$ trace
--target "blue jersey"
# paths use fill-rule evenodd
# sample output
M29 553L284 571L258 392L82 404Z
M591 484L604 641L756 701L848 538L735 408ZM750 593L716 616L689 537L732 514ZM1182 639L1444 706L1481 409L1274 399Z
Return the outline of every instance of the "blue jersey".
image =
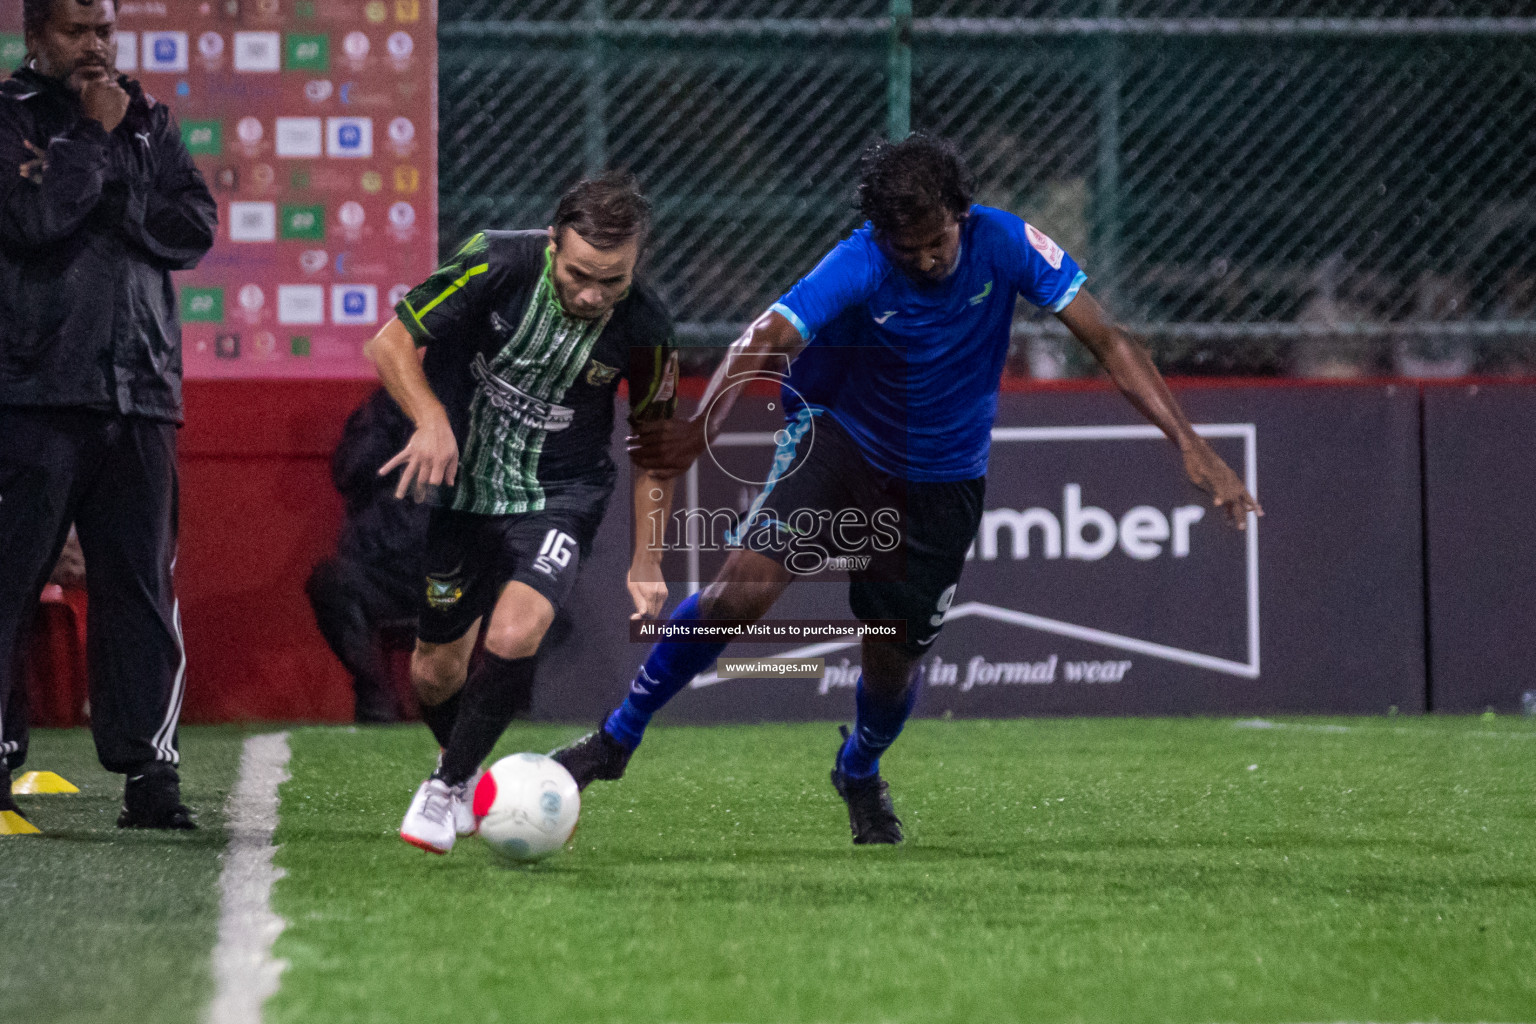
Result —
M1002 371L1006 360L1016 299L1020 295L1035 305L1059 312L1074 298L1086 278L1075 261L1050 239L1012 213L975 205L961 225L961 248L955 271L938 285L917 284L891 264L875 241L868 223L835 248L771 308L789 320L809 343L793 363L784 396L786 411L793 417L803 404L833 415L876 468L912 481L958 481L985 475Z

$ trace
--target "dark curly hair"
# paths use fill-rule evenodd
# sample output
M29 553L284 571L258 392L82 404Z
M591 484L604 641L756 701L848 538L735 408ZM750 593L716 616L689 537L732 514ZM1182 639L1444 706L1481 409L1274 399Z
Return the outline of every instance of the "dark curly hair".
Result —
M952 142L917 131L900 142L877 141L867 148L861 158L858 197L861 211L879 233L899 232L946 212L958 218L968 212L975 181Z
M613 250L633 239L643 242L650 225L650 207L633 173L615 169L593 179L582 179L566 191L559 200L553 225L557 241L565 228L570 227L585 241L599 250Z
M23 0L23 29L24 37L28 42L44 32L51 18L57 0ZM79 6L89 8L103 0L74 0ZM32 56L29 50L28 59Z
M51 17L56 0L23 0L23 32L28 37L41 33L46 27ZM81 7L93 7L98 0L75 0Z
M54 0L23 0L23 31L28 38L43 31L51 16Z

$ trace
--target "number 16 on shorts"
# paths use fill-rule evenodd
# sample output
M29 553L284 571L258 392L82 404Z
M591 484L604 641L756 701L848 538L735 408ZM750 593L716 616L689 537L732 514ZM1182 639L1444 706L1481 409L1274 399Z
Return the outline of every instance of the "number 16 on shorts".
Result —
M572 536L557 529L550 529L545 536L533 565L534 569L552 577L557 576L560 570L570 563L577 542Z

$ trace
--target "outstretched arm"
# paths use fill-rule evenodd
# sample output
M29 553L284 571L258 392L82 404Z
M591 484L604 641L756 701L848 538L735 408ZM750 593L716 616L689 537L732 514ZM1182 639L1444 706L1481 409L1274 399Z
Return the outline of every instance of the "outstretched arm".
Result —
M655 420L641 424L628 439L630 456L636 466L647 471L658 480L668 480L686 471L721 430L725 420L743 389L729 387L732 378L771 368L781 373L785 357L792 358L805 343L794 325L779 312L769 311L757 319L731 346L711 379L692 416Z
M660 478L649 472L636 470L633 474L633 504L635 523L634 551L627 579L627 585L635 610L631 619L656 618L665 604L668 592L661 568L674 480Z
M404 466L395 496L402 499L413 491L417 502L425 500L427 486L454 485L459 455L456 442L446 411L432 390L421 365L414 339L397 318L392 318L364 347L364 354L375 364L385 388L415 425L415 430L405 448L378 470L382 477L398 466Z
M1084 289L1057 316L1103 365L1118 388L1145 417L1163 431L1180 449L1190 481L1210 495L1214 505L1225 512L1230 522L1239 529L1246 528L1247 512L1263 515L1262 509L1234 472L1194 430L1145 349L1122 328L1109 319L1101 305Z

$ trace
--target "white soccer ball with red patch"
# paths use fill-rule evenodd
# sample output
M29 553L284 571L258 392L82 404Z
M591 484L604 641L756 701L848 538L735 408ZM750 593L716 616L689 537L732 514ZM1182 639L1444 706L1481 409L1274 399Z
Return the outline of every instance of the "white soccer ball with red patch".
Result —
M472 801L472 810L479 824L478 834L500 855L508 859L522 862L538 860L560 850L570 838L576 826L580 810L580 793L575 780L561 764L544 755L533 753L519 753L498 760L482 775L475 788Z

